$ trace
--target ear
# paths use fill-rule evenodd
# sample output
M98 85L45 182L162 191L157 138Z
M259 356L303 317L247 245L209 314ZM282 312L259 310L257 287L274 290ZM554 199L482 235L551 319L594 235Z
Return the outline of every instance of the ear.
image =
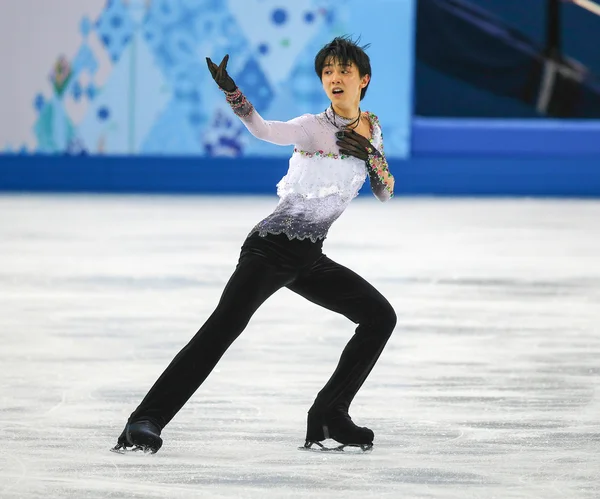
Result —
M361 86L360 84L361 89L366 87L369 83L371 78L369 74L364 75L361 80Z

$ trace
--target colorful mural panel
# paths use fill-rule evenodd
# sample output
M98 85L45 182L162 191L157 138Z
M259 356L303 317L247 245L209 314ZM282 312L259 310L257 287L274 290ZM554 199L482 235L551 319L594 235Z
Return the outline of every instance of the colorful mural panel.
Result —
M205 56L218 60L230 53L230 72L239 86L266 119L286 120L308 112L321 112L328 103L312 65L316 52L336 35L348 34L372 45L369 50L374 67L373 82L362 107L379 114L386 136L386 149L391 156L408 155L412 62L412 0L371 0L366 6L365 1L293 0L108 0L99 17L83 15L79 25L65 28L79 31L81 42L69 55L58 54L48 70L52 91L49 95L42 90L23 106L33 104L38 118L23 135L35 132L36 148L25 153L134 155L263 156L288 155L289 151L253 139L230 110L206 69ZM0 143L0 150L14 153L14 145Z

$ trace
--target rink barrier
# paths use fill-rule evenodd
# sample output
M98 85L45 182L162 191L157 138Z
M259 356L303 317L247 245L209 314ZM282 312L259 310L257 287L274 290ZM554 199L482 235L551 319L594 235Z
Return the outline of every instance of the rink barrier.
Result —
M389 158L390 167L396 178L396 194L400 195L600 197L600 122L569 122L554 120L528 121L415 119L412 138L413 157L406 160ZM4 155L0 157L0 192L64 192L206 194L274 194L276 184L287 170L287 158L246 157L237 159L190 157Z
M532 157L550 158L558 156L583 157L590 155L600 157L600 121L559 120L453 119L413 118L411 149L414 156L465 155L478 155L523 158Z

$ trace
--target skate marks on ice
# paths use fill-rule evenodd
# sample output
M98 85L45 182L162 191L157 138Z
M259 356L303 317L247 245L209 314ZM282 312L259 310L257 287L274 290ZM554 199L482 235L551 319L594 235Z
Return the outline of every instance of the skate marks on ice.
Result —
M600 204L594 202L394 200L386 205L358 200L336 224L324 248L327 255L365 276L388 297L398 312L398 326L367 383L354 402L351 413L355 423L372 427L377 435L372 453L302 452L307 409L334 366L354 326L342 318L309 304L285 290L268 300L201 389L162 434L165 443L157 455L110 453L129 413L156 377L212 311L236 260L247 229L273 208L274 199L8 196L0 197L0 345L0 442L0 498L212 497L328 497L337 492L349 497L482 498L595 498L600 496L599 365L600 239L598 231Z

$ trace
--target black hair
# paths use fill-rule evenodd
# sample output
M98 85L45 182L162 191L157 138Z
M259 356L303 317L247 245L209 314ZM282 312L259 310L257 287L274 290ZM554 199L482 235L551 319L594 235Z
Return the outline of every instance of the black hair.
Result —
M359 46L360 39L354 40L348 36L341 36L335 38L318 52L315 58L315 70L319 78L322 79L322 73L326 62L328 58L332 57L342 64L354 63L358 68L360 77L367 75L371 76L371 70L370 59L365 51L370 45ZM361 90L361 101L365 95L370 82Z

